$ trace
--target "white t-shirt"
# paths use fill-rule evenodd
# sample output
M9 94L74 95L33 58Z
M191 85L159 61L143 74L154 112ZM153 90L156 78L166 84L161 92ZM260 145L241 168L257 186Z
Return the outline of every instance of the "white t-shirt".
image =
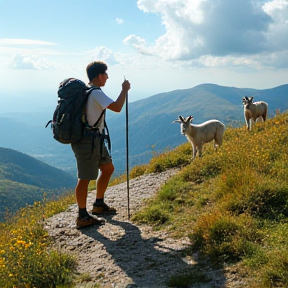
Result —
M93 126L95 124L103 110L107 108L114 101L106 95L103 91L99 89L95 89L89 94L86 106L86 117L89 125ZM101 132L103 128L104 130L104 116L103 114L102 118L99 123L100 123L101 123L99 127L99 124L97 125Z

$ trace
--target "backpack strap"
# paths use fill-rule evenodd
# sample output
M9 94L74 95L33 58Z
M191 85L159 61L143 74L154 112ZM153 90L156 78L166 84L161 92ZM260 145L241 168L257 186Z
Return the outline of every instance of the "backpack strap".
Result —
M100 120L105 112L106 109L103 110L100 115L98 119L93 126L89 125L87 121L86 114L86 104L84 108L84 118L85 116L84 120L85 118L86 129L90 129L92 130L96 128L99 128L95 126L99 125L98 124ZM99 87L91 86L87 91L87 93L88 97L90 93L94 90L101 90L101 88ZM104 120L105 122L105 117Z
M101 113L99 117L93 126L89 125L86 119L86 129L90 130L88 129L94 130L98 129L100 136L101 139L100 144L100 150L102 154L103 145L105 145L104 142L107 141L108 151L111 156L111 142L108 127L105 120L106 116L106 109L104 109ZM96 127L104 114L104 128L101 134L100 130L99 132L99 127ZM97 89L102 89L99 87L91 87L88 91L88 93L92 92L92 90ZM92 143L92 153L93 155L94 145L94 139L95 135L94 135ZM106 131L108 133L105 133L105 129Z
M100 139L100 147L101 155L102 157L103 145L105 145L105 141L107 144L108 152L110 155L111 157L111 144L109 132L108 127L106 123L105 118L106 109L104 109L96 122L93 126L89 126L85 128L93 131L98 130L97 134L99 135ZM103 115L104 113L104 129L102 130L102 134L99 130L99 127L97 127L98 124ZM91 156L93 154L94 146L94 140L96 136L96 132L95 135L93 132ZM105 129L106 131L108 133L105 133Z
M104 127L106 124L105 119L105 115L106 109L104 109L101 113L98 119L92 127L91 125L91 129L99 128L97 126L99 122L103 115L104 113Z
M106 123L105 117L106 118L105 116L104 118L104 128L102 133L103 141L101 141L101 145L103 145L104 142L107 141L108 149L108 151L111 157L111 144L109 132L108 127ZM105 128L106 130L107 133L105 133ZM101 148L102 150L102 147Z

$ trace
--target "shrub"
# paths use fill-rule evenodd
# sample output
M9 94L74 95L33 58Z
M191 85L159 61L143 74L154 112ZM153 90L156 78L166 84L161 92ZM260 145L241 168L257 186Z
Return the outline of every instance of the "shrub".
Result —
M168 213L163 209L163 205L154 205L150 207L141 212L141 211L132 217L132 220L137 222L140 223L151 223L156 226L160 226L166 223L170 218Z
M195 251L199 250L208 255L214 260L221 259L227 261L237 261L243 258L244 256L252 254L256 248L254 243L258 241L260 237L253 219L248 215L242 215L240 219L229 214L218 211L211 213L207 213L199 218L193 230L189 237L192 243L192 249Z

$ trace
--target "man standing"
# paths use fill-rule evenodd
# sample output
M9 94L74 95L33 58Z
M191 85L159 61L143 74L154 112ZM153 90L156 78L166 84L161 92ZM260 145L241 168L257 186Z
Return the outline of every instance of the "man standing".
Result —
M114 101L105 94L101 89L105 85L108 78L107 69L107 65L103 62L95 61L88 64L86 70L90 85L95 89L89 94L86 106L86 119L88 123L84 133L83 138L80 142L71 144L77 162L78 180L75 190L75 195L79 210L76 225L77 229L97 224L103 224L102 220L89 214L86 208L86 204L88 191L88 187L90 180L97 180L99 168L100 170L100 175L97 181L96 188L96 199L93 205L92 215L112 214L116 214L116 209L107 205L104 201L104 195L111 177L114 171L114 166L108 150L102 141L103 139L105 115L105 108L116 112L120 112L125 102L130 85L129 81L125 80L122 84L122 89L116 101Z

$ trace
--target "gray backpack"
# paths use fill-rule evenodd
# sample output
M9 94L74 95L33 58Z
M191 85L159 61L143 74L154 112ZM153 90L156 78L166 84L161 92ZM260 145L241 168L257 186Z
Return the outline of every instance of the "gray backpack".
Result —
M74 143L81 140L82 138L85 127L87 124L85 113L85 106L89 95L93 89L101 89L87 86L83 81L75 78L69 78L64 80L59 84L58 93L58 105L57 105L53 115L53 119L48 122L45 127L46 127L51 123L52 130L54 139L61 143L65 144L69 144Z

